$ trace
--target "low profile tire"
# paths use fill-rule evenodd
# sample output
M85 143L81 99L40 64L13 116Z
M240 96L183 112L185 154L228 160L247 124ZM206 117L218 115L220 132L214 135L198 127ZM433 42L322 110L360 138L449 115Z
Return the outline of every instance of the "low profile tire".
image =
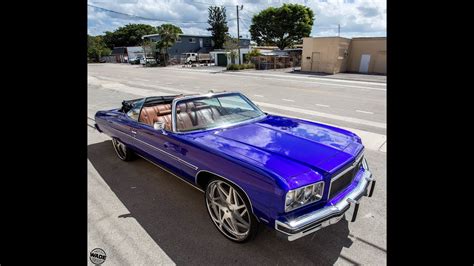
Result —
M219 179L214 179L209 182L206 188L205 197L206 206L211 220L219 231L227 238L232 241L239 243L247 242L255 237L258 230L258 222L251 210L250 204L244 193L238 188L226 181Z
M112 142L113 146L116 153L119 158L124 161L130 161L134 159L134 155L133 151L129 148L123 143L117 139L113 137Z

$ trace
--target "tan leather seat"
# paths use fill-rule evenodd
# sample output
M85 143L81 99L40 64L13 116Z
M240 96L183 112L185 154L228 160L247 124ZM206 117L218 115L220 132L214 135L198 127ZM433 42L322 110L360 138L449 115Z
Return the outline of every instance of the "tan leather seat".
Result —
M189 129L193 127L193 122L190 113L189 113L192 107L194 107L194 103L190 102L185 102L187 103L180 103L177 107L177 127L178 131L184 131Z
M172 124L171 110L169 109L161 108L163 109L159 111L155 121L153 122L161 122L165 123L165 130L171 131L171 122Z
M140 113L139 119L139 123L140 122L150 125L153 125L153 121L156 119L157 115L156 111L155 111L154 107L143 107Z
M220 115L220 114L216 108L212 106L197 106L192 109L192 111L191 115L193 115L194 114L196 122L198 127L204 127L207 125L213 124L215 121L219 119Z
M139 122L142 122L152 126L155 121L159 121L157 119L158 116L166 114L162 112L167 112L171 113L171 104L161 104L159 105L147 107L143 107L141 113L140 112Z

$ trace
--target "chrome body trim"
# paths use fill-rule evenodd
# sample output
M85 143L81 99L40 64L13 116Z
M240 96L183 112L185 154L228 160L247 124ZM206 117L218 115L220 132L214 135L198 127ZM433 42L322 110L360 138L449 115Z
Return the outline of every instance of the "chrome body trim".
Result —
M144 144L149 146L150 147L155 149L160 152L165 154L166 155L167 155L173 159L181 163L194 170L198 170L198 167L190 163L185 161L180 158L165 151L156 147L141 140L137 139L136 140Z
M333 181L335 181L346 173L354 168L359 162L363 157L365 150L362 150L359 154L354 161L351 166L350 166L342 172L335 176L336 177L331 178L329 186L328 194L327 198L328 200L332 197L331 196L330 194ZM368 168L365 170L369 170Z
M234 91L230 92L209 93L200 95L191 95L177 98L173 99L172 104L172 132L176 134L196 133L216 129L221 128L225 128L242 124L254 122L261 119L265 118L267 115L256 105L251 101L244 95L239 92ZM176 125L177 117L176 106L179 101L187 100L195 98L201 98L217 96L226 95L228 94L238 94L246 100L253 107L260 111L263 115L255 118L222 126L218 126L210 128L193 130L192 131L178 132Z
M198 170L198 167L192 164L185 161L180 158L165 151L154 146L139 139L134 136L129 135L126 133L112 127L109 127L109 128L126 135L134 139L135 140L140 142L172 158L185 165L188 167L192 168L194 170Z
M290 220L283 222L284 221L275 220L275 229L286 236L289 241L292 241L312 233L322 228L326 227L339 221L352 204L359 202L360 197L365 196L369 185L373 179L372 174L369 170L365 169L362 178L354 189L338 202L334 204ZM282 227L287 229L290 231L296 231L296 233L289 233L281 230L277 227ZM305 231L305 226L310 228Z

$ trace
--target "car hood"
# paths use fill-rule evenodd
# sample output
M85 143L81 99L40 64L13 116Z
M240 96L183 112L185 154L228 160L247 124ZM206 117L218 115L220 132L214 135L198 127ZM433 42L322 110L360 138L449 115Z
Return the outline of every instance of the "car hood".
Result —
M330 173L334 173L357 156L363 148L359 137L349 131L325 125L302 120L277 116L269 116L257 122L217 130L194 140L227 153L231 153L248 158L286 179L306 173L311 170L316 170L321 176Z

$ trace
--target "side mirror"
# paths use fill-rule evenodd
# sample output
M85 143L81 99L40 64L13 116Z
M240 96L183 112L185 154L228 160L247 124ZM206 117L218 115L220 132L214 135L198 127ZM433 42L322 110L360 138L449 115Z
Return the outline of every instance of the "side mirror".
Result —
M157 130L163 131L165 127L165 123L160 121L158 121L154 123L154 129Z

